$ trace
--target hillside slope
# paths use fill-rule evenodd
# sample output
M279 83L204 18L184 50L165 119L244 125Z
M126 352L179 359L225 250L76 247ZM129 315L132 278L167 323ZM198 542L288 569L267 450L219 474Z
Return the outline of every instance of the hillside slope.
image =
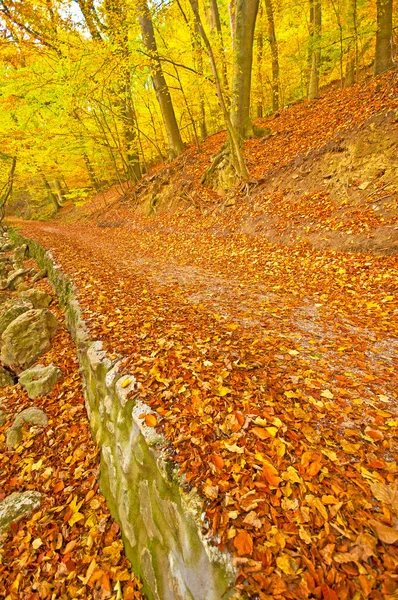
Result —
M376 79L372 79L343 90L326 91L320 99L312 103L304 102L285 110L271 118L258 121L258 125L270 131L267 137L246 141L245 151L252 179L243 187L221 195L201 185L201 177L226 138L224 132L211 137L202 146L200 154L193 146L181 157L169 165L160 165L131 190L117 186L104 194L99 194L86 206L61 212L60 218L69 221L91 216L103 227L121 224L136 227L179 227L180 215L192 215L196 232L199 228L232 231L259 236L273 242L287 244L307 242L319 249L361 250L385 254L395 253L398 241L397 219L398 153L398 72L392 71ZM185 231L189 224L184 220Z

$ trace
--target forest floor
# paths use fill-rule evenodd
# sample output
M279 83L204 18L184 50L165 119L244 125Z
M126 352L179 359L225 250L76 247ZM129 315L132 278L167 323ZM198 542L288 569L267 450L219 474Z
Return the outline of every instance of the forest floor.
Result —
M232 553L239 572L237 587L250 597L267 598L381 599L398 597L398 510L396 477L398 470L398 268L397 143L398 75L396 71L345 90L333 90L314 103L297 105L260 124L272 130L267 138L247 142L246 151L252 178L247 185L222 198L200 185L199 178L224 138L220 133L206 141L199 156L193 147L172 165L159 167L119 200L114 189L78 209L66 210L52 223L19 222L24 234L40 241L75 282L91 338L102 340L110 354L122 357L124 368L142 383L140 398L158 412L158 429L166 435L186 479L205 499L209 538ZM156 199L156 213L147 216Z

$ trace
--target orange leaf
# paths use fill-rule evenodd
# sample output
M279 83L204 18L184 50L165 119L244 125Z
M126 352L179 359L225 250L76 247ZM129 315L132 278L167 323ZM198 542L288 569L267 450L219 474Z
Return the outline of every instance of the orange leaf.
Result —
M65 486L63 481L59 481L54 487L54 493L57 493L63 490Z
M220 470L222 469L224 465L224 461L222 457L216 454L211 455L211 459L213 463L218 470Z
M111 591L111 587L108 573L105 573L102 578L101 585L102 589L107 592L109 592Z
M147 414L145 417L145 422L146 426L151 427L155 427L157 424L157 420L154 414Z
M241 531L234 539L234 545L237 550L239 556L251 555L253 551L253 542L251 536L245 531Z
M321 585L322 596L323 600L339 600L339 598L336 592L331 589L328 585L324 584Z
M321 461L316 461L311 463L306 471L306 473L309 477L313 477L318 474L322 466L322 465Z
M258 438L264 440L264 439L268 439L270 436L270 434L264 429L260 427L255 427L250 431Z
M278 472L276 468L272 465L269 463L265 462L263 465L262 474L266 480L267 480L270 485L277 487L281 481L281 478L277 476Z

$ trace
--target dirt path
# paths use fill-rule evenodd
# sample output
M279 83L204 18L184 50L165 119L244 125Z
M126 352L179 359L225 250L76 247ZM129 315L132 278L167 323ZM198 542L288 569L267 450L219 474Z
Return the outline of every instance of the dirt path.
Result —
M141 398L158 411L160 427L171 442L173 457L186 473L187 482L207 498L205 528L219 546L233 551L240 571L238 584L261 598L351 598L356 597L387 598L398 590L394 574L398 556L383 527L395 528L398 508L388 494L397 472L397 428L398 258L316 251L305 245L284 247L242 235L214 235L198 231L196 235L165 231L155 225L145 230L31 223L24 223L22 232L42 242L77 285L81 302L93 339L101 339L111 354L123 355L126 368L142 383Z

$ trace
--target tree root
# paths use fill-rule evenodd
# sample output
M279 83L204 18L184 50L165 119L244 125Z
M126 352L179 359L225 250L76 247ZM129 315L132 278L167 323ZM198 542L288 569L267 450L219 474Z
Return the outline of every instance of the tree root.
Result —
M212 163L202 176L201 183L217 191L225 192L229 190L241 180L237 170L233 154L229 145L230 144L225 144L213 159Z

